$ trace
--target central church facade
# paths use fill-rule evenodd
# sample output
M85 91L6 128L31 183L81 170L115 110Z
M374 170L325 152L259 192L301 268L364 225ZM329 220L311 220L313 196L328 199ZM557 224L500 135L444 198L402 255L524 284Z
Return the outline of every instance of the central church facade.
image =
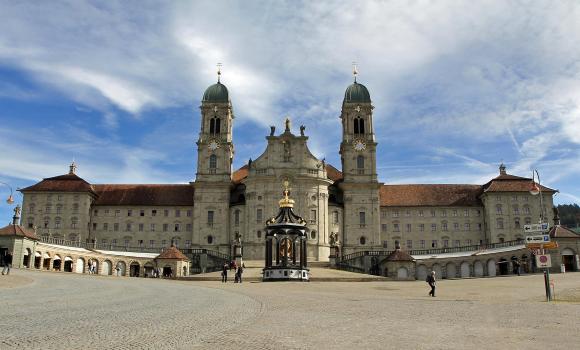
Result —
M309 260L328 261L332 246L340 247L341 255L363 250L393 250L398 242L406 250L464 246L523 239L523 224L538 222L541 213L551 222L552 198L555 191L543 186L543 209L537 198L529 194L531 179L507 174L505 166L501 165L499 175L483 185L442 184L386 185L378 182L376 158L377 146L373 124L373 107L368 89L356 81L346 88L341 113L342 140L340 144L341 170L315 157L308 148L308 137L303 126L297 128L287 119L280 131L271 126L265 151L238 170L233 171L234 146L233 131L235 118L228 90L219 80L207 89L202 97L200 133L197 142L197 171L194 183L178 185L141 185L91 184L76 175L74 164L68 174L47 178L23 190L22 225L37 229L37 235L47 238L93 242L102 248L163 248L173 243L180 248L205 248L231 255L234 244L242 242L244 259L264 259L265 222L276 214L284 180L288 179L296 213L306 220L309 231L307 244Z

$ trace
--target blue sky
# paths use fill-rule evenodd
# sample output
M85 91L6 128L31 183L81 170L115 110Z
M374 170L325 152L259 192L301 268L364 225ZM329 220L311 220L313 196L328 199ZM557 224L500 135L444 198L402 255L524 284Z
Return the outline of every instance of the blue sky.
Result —
M290 116L296 126L304 123L312 152L339 168L340 110L344 90L352 82L351 62L358 62L360 82L368 87L373 101L380 181L387 183L484 183L497 175L499 162L505 162L510 173L527 177L537 167L545 184L561 191L555 198L557 203L580 203L580 3L574 1L472 1L290 2L255 1L233 2L206 1L165 3L133 1L113 2L50 1L45 3L20 1L0 3L0 181L22 188L47 177L66 173L73 158L78 163L78 175L93 183L185 183L194 179L196 159L195 143L199 129L199 104L205 88L216 81L216 62L223 63L222 82L228 87L235 112L234 139L236 149L235 168L262 153L270 124L282 129L284 116ZM10 207L3 202L0 206L0 222L10 221ZM0 186L0 194L5 198L8 189Z

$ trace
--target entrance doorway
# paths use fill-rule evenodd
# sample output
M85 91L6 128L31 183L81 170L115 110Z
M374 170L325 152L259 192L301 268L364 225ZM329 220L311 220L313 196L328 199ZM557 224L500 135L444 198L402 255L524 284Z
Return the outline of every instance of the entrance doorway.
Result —
M34 266L36 269L40 269L41 267L41 258L42 256L40 252L36 251L35 254L34 262Z
M132 262L130 266L130 277L139 277L140 267L139 263L135 262Z
M31 258L31 250L28 248L27 247L24 253L23 262L23 266L28 268L32 267L30 266Z
M502 275L507 275L509 272L509 262L505 259L501 259L498 264L499 270L499 274Z
M67 272L72 272L73 270L72 266L73 264L72 258L70 257L65 257L64 266L64 271Z
M575 255L573 250L569 248L564 248L566 249L563 249L561 254L562 256L562 264L564 264L566 272L571 271L576 271L575 264Z
M172 268L169 266L165 266L163 269L163 277L172 277L173 271L172 273Z

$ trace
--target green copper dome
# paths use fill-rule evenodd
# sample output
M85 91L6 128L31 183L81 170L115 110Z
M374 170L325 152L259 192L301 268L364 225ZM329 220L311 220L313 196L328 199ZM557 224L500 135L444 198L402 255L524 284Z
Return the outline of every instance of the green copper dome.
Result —
M222 84L218 81L217 83L208 87L204 93L203 97L202 102L210 102L214 103L219 102L229 102L229 94L226 86Z
M367 89L364 85L360 84L355 81L355 82L348 87L345 93L344 102L349 103L371 103L370 95Z

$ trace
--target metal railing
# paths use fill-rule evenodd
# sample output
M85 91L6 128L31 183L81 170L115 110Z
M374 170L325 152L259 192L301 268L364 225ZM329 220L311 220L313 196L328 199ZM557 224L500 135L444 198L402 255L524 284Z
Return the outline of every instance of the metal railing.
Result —
M438 248L415 250L406 251L411 255L434 255L438 254L451 253L475 251L482 251L490 249L503 248L516 246L525 244L523 240L514 240L512 241L500 242L496 243L472 245L467 246ZM376 250L370 251L360 251L342 256L340 261L343 262L366 256L385 256L391 254L393 250Z

